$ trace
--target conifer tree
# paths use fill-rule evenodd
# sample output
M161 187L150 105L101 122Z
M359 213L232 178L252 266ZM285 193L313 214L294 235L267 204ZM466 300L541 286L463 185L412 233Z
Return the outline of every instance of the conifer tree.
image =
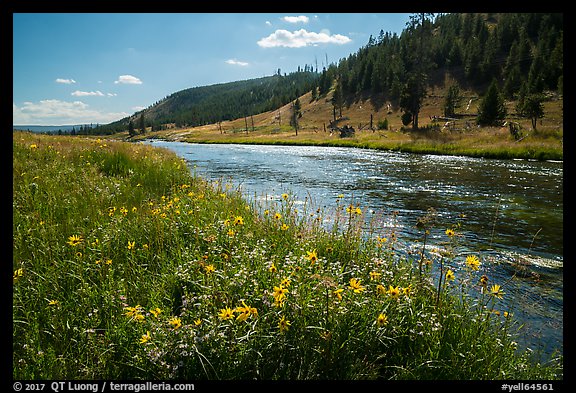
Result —
M459 88L456 84L451 86L448 90L445 100L444 107L444 116L449 117L454 117L456 109L460 106L461 97Z
M142 112L139 119L139 130L141 134L144 134L145 132L146 127L145 126L145 120L144 115Z
M507 112L502 95L500 93L497 82L494 78L479 106L479 111L477 119L477 123L482 126L497 125L505 118Z
M136 135L136 134L133 122L131 119L128 124L128 128L129 136L133 136Z

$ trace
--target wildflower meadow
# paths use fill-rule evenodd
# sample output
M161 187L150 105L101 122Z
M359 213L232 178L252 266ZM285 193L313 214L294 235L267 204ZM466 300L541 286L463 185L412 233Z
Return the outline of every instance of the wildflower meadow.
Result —
M482 268L482 253L459 256L451 251L463 240L459 235L460 222L445 230L445 243L441 252L398 253L398 235L393 228L383 234L366 226L361 201L349 201L344 194L337 197L330 212L295 204L289 190L258 205L243 198L239 189L226 181L209 182L191 172L184 161L169 151L138 143L14 132L13 139L13 379L227 379L259 380L358 379L411 380L563 379L562 356L541 364L526 351L519 350L515 336L516 320L499 302L507 296L505 283L495 282ZM425 240L428 222L423 218L422 235Z

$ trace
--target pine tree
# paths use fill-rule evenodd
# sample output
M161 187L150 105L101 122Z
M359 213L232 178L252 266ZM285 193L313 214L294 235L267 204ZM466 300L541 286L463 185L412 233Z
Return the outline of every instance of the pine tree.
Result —
M429 42L426 41L432 38L430 18L433 14L425 13L421 13L411 16L408 25L408 29L412 34L407 55L408 66L410 69L400 97L400 105L411 115L413 131L419 128L418 122L420 109L424 98L426 94L426 87L431 61L429 55Z
M339 116L342 117L343 97L343 95L340 81L338 81L334 90L332 100L332 104L334 108L334 110L338 109L339 113Z
M128 128L129 136L133 136L136 135L136 134L133 122L131 119L128 124Z
M477 119L477 123L482 126L497 125L504 119L507 113L503 98L499 91L497 82L494 78L479 106L479 111Z
M544 117L544 109L542 103L544 99L542 95L537 93L532 93L525 96L519 109L519 112L521 116L531 119L532 127L535 131L537 127L537 119Z
M290 125L294 127L296 133L296 137L298 135L299 123L299 118L302 116L301 111L301 105L299 99L297 98L292 104L292 112L290 120Z
M454 117L456 109L460 106L461 98L459 86L455 84L455 85L450 86L447 93L444 105L444 116L449 117Z
M139 121L139 130L141 134L144 134L146 129L145 124L145 120L143 112L140 116Z

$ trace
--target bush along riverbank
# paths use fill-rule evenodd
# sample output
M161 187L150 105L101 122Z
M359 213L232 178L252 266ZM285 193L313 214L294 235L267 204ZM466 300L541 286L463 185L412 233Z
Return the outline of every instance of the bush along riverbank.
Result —
M166 150L133 143L13 133L13 378L20 379L361 379L414 380L563 379L562 355L539 363L528 352L519 350L514 337L519 324L499 303L506 294L506 285L481 274L482 254L456 257L461 221L446 229L446 242L442 252L399 254L394 248L398 240L393 229L388 233L375 233L365 226L363 207L339 195L330 218L323 210L306 211L306 206L295 205L288 189L281 197L269 199L263 209L249 204L231 184L207 181L191 173L183 160ZM434 216L432 212L419 220L424 242Z

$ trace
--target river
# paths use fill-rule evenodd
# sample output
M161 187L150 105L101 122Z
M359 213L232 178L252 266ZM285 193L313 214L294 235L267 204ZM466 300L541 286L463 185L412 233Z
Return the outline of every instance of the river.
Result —
M416 222L432 207L436 212L438 222L427 241L431 245L446 239L445 230L460 220L463 226L457 230L464 237L462 253L473 252L481 254L488 265L492 282L505 282L506 298L515 317L525 325L521 332L520 347L530 347L538 357L546 358L556 350L563 352L563 163L550 161L504 160L452 156L424 155L353 148L218 144L193 144L181 142L146 141L155 146L167 148L185 159L192 171L207 179L231 182L242 189L247 199L280 198L281 193L288 193L298 202L324 209L335 207L336 198L343 193L345 202L358 204L366 215L392 216L395 211L395 226L404 240L422 240L422 232L415 228Z

